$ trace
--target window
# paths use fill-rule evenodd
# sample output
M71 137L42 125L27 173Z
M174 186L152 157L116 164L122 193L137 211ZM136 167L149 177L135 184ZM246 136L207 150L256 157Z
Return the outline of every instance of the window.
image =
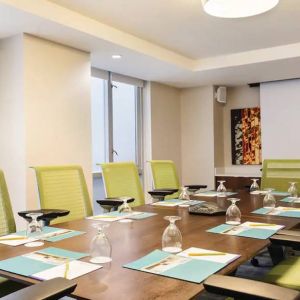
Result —
M119 75L108 74L107 79L97 73L92 72L92 126L93 160L93 172L99 172L100 168L97 164L105 162L134 161L138 166L141 171L142 167L142 139L141 135L142 129L141 104L141 99L142 87L138 84L125 80Z

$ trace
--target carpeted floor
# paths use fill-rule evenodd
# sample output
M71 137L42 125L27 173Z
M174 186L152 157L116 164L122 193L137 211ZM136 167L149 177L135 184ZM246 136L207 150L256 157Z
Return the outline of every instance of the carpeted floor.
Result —
M273 265L270 257L267 251L264 251L255 257L257 258L259 262L259 266L257 267L253 266L250 261L240 266L237 271L235 276L238 277L246 278L251 279L258 280L264 276L266 272L267 272L271 269ZM199 300L225 300L227 297L217 295L209 293L205 291L196 299Z

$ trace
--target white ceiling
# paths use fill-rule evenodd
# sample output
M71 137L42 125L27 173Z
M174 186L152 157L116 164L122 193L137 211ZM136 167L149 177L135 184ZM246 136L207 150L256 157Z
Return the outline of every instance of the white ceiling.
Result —
M209 84L224 85L236 85L264 81L300 77L300 5L300 0L281 0L279 5L270 12L258 16L242 19L219 19L204 14L200 0L58 0L0 0L0 38L24 32L91 52L92 64L96 67L148 80L158 81L175 86L184 87ZM110 56L115 53L122 54L123 58L119 61L113 61Z

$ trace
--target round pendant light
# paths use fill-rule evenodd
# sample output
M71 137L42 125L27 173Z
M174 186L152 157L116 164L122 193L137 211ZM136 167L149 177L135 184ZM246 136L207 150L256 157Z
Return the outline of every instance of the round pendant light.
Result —
M210 15L217 17L228 18L239 18L252 16L260 14L268 11L275 7L279 2L279 0L202 0L203 7L205 12Z

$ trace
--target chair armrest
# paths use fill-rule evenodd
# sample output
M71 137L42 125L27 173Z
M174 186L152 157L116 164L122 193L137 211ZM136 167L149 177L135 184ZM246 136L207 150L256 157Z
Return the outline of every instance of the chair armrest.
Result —
M99 200L96 200L97 203L102 206L103 205L108 206L117 207L123 204L124 202L124 198L123 200L121 196L120 198L107 198ZM136 199L128 197L127 199L127 203L130 203L134 201Z
M207 188L207 185L186 185L184 186L189 188L187 189L198 190L202 188Z
M298 230L284 230L284 229L279 231L275 234L283 235L298 236L300 237L300 231Z
M274 244L278 245L287 246L295 248L299 248L300 246L300 236L278 234L276 234L269 238L273 245Z
M25 288L1 298L3 300L41 300L45 299L50 300L55 300L68 295L72 293L75 289L77 284L67 279L59 277L39 283L33 285Z
M206 290L213 293L245 300L267 300L265 299L280 300L284 299L287 300L293 300L300 299L300 292L295 290L277 286L263 282L246 279L228 276L218 275L213 275L206 279L203 284Z

